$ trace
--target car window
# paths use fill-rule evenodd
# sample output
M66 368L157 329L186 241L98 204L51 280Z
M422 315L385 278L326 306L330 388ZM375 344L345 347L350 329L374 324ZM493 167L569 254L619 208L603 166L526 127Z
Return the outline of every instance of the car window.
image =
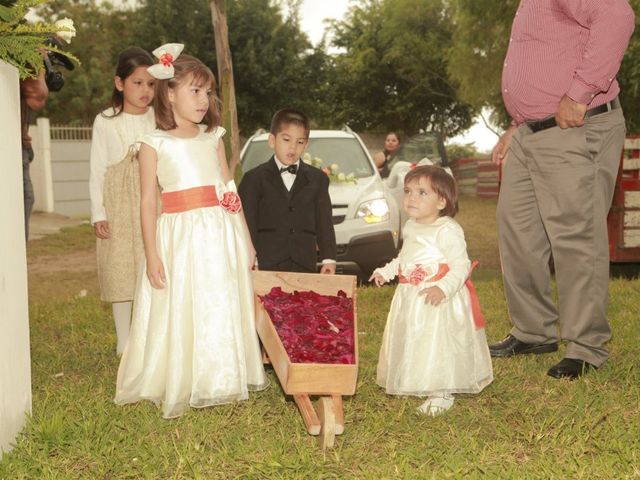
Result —
M425 133L414 136L410 138L402 145L400 150L393 159L390 164L390 169L399 161L403 161L411 163L416 163L426 157L435 164L443 167L447 166L446 155L442 149L438 137L432 134Z
M321 160L321 167L329 167L333 164L338 165L338 171L347 175L352 173L357 178L369 177L374 174L373 168L360 143L354 138L311 138L306 151L310 156ZM248 146L242 160L242 168L245 172L269 160L273 152L269 147L267 141L252 141Z

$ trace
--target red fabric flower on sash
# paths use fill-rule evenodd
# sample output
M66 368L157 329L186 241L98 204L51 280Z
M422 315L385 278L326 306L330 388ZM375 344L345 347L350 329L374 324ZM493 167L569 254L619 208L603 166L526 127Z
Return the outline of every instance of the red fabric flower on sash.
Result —
M226 210L230 213L238 213L242 208L241 201L239 195L234 192L228 191L223 193L223 195L220 201L220 205Z

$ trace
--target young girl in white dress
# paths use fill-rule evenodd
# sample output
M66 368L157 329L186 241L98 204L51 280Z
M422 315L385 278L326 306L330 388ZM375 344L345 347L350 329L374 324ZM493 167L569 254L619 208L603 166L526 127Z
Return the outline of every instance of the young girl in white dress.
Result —
M154 79L146 69L154 63L151 55L139 47L130 47L120 53L114 80L115 85L112 95L112 107L98 114L94 120L90 160L90 184L91 220L97 240L98 275L102 301L111 302L117 338L116 353L122 354L129 334L132 303L135 287L137 269L143 254L139 215L139 170L136 155L136 139L139 135L152 131L155 127L154 113L150 105L154 95Z
M462 227L452 218L457 212L457 193L454 179L443 169L433 166L419 166L410 171L405 178L404 208L409 217L403 231L404 242L398 257L383 267L375 270L371 278L379 287L399 275L399 283L393 298L384 333L377 371L377 383L391 395L413 395L428 398L417 410L432 416L442 413L454 405L454 393L478 393L493 380L492 366L484 329L484 322L473 287L468 280L471 268Z
M141 214L146 270L139 276L134 305L131 333L118 370L115 402L122 405L145 399L161 405L164 418L178 417L191 407L201 407L247 399L249 390L260 390L267 386L254 320L254 299L251 276L255 255L232 178L227 166L222 135L226 132L219 125L220 113L214 92L215 78L209 69L196 58L181 54L182 44L166 44L152 52L161 62L148 69L157 79L154 107L158 129L140 138ZM156 216L156 183L162 188L162 215Z

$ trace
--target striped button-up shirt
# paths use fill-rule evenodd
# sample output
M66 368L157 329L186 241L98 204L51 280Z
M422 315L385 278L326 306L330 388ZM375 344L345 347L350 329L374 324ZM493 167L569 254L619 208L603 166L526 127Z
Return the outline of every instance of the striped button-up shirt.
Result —
M615 98L620 91L616 76L635 24L633 11L626 0L521 0L514 19L502 76L502 94L507 110L516 124L529 120L538 120L554 115L562 97L566 95L578 103L586 104L591 108L605 103Z

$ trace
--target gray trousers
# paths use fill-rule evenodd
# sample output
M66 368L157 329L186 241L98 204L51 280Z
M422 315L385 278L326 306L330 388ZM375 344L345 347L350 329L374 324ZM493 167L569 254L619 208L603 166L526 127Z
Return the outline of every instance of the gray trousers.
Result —
M35 199L33 187L30 177L30 164L33 159L34 154L32 148L23 146L22 149L23 183L24 207L25 235L25 239L28 240L29 230L29 221Z
M552 343L562 339L567 343L565 357L584 360L599 367L609 355L604 345L612 336L607 319L609 257L606 219L611 203L625 135L624 117L621 108L587 119L584 126L565 129L556 127L534 133L525 125L520 126L513 136L503 174L497 212L498 233L506 297L513 327L511 334L525 343ZM553 254L558 293L558 309L552 300L549 261Z

